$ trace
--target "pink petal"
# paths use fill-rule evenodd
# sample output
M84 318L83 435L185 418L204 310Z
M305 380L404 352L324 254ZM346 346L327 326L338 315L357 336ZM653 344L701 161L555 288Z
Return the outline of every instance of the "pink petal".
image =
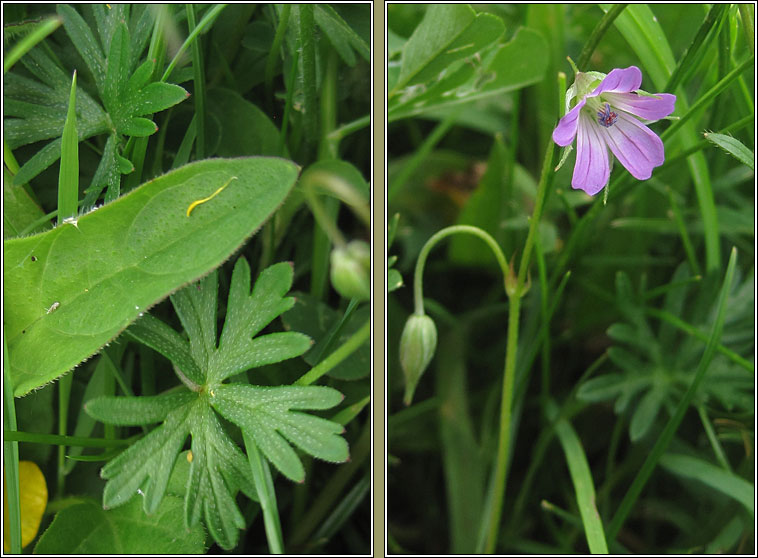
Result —
M608 101L614 109L619 109L635 115L646 120L653 121L663 118L669 115L673 112L675 107L676 96L671 94L660 93L653 97L644 96L633 93L605 93L602 98Z
M645 180L650 178L654 167L660 166L664 161L664 149L663 144L659 137L637 119L621 111L614 125L607 128L596 126L596 128L604 138L608 146L619 161L634 177L640 180Z
M608 183L610 171L607 148L604 140L599 132L601 127L594 122L588 115L582 115L579 123L577 137L577 154L571 186L575 189L581 189L590 195L595 195Z
M572 143L576 135L580 112L586 102L585 100L581 100L577 105L568 112L559 122L552 135L553 141L558 145L564 147Z
M593 97L608 92L627 93L639 89L642 81L642 75L640 70L635 66L631 66L625 69L614 69L609 73L589 96Z

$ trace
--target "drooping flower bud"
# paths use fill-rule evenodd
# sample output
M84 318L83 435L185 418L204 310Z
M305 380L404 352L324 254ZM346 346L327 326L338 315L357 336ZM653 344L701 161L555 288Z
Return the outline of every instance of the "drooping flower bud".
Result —
M434 355L437 342L437 334L436 327L432 319L424 314L412 314L407 321L402 334L400 344L400 362L404 373L406 385L404 399L405 405L410 405L417 385L423 373L428 366Z
M331 254L331 281L334 288L340 295L346 298L355 298L359 300L368 300L370 296L370 247L365 241L353 240L344 248L336 247Z

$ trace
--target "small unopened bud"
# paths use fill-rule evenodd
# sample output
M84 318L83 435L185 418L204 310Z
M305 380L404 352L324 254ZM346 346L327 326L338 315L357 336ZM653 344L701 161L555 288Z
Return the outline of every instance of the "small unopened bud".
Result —
M364 241L356 240L351 242L344 248L336 247L331 254L331 281L334 288L340 295L346 298L354 298L360 300L370 300L370 246Z
M405 405L410 405L417 385L423 373L428 366L434 355L437 342L437 334L436 327L432 319L424 314L414 314L409 317L402 334L400 344L400 361L405 377L405 388L404 401Z

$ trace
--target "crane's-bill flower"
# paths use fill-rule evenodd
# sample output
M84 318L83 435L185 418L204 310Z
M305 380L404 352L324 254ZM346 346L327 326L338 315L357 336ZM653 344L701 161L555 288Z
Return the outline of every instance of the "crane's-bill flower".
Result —
M642 81L642 75L639 67L631 66L624 69L615 69L606 75L596 72L578 72L574 83L567 92L566 106L567 113L559 122L552 136L556 144L563 147L570 145L576 137L577 152L572 182L573 189L581 189L590 195L595 195L607 185L610 174L610 162L608 149L636 179L645 180L651 177L652 169L664 163L664 147L660 138L645 125L640 119L650 122L666 117L673 112L676 99L675 95L663 93L649 94L639 89ZM570 104L575 97L579 99L575 106L569 110Z

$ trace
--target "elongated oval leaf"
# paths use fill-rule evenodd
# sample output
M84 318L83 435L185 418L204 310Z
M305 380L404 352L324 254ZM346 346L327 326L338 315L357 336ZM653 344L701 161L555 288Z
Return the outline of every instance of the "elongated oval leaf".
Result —
M195 280L221 264L244 240L258 229L285 198L297 179L298 166L281 158L253 158L207 160L185 166L147 183L114 202L48 232L21 239L11 239L4 242L4 295L6 303L4 316L15 396L20 396L58 377L91 355L118 334L148 308L184 284ZM189 217L186 211L192 202L209 196L233 176L238 177L212 199L195 207Z

